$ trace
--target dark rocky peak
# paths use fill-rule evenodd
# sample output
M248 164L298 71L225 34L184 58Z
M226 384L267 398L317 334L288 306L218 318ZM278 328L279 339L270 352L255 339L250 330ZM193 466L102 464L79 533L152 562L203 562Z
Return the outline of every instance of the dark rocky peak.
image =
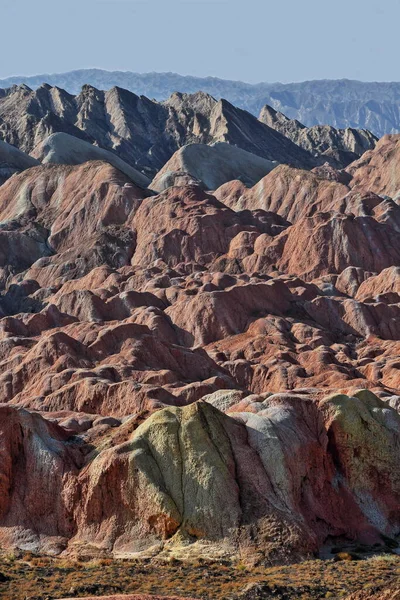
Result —
M374 148L377 141L376 136L367 130L359 130L351 128L337 129L329 125L315 125L308 128L297 120L288 118L287 116L266 104L261 111L259 118L260 121L284 135L296 144L316 156L320 155L334 168L344 168L359 157L366 151Z
M199 91L191 94L175 92L163 104L172 108L178 111L194 112L209 116L212 110L217 103L217 100L211 95L201 91Z
M24 84L19 84L21 85L14 85L10 87L3 90L4 96L11 97L20 97L20 98L29 96L33 94L33 90L28 86Z
M209 93L197 91L193 93L173 93L167 101L161 103L116 86L105 92L91 85L83 85L79 95L73 97L62 89L46 84L41 86L34 92L25 86L14 88L14 93L0 99L0 131L6 141L29 153L44 139L53 133L62 132L90 141L105 149L117 153L122 160L153 178L179 148L192 143L209 144L224 142L238 147L264 159L293 165L302 168L311 168L326 161L326 157L321 161L313 144L305 145L295 142L278 129L260 121L253 114L235 106L226 99L217 100Z
M58 108L62 108L60 106L56 107L53 101L53 88L47 84L44 84L38 88L32 95L30 106L30 108L34 109L38 109L42 112L48 113L49 111L58 112Z
M91 86L86 85L82 87L81 93L75 98L75 102L78 110L82 110L83 108L87 111L89 110L93 110L93 107L100 106L104 106L105 92L99 90Z
M102 91L93 86L88 84L84 84L81 89L81 91L79 95L86 96L97 96L102 93Z
M128 103L137 102L139 98L143 98L143 96L140 97L136 94L118 86L113 86L110 90L106 91L105 96L110 98L111 97L119 100L119 101Z
M261 122L252 114L242 109L236 107L226 100L222 99L215 106L211 120L212 125L211 134L216 141L224 141L238 146L252 153L267 159L289 164L304 168L311 168L317 165L316 159L308 152L299 147L284 135L278 131Z
M15 91L18 91L24 93L31 93L34 91L28 85L24 84L20 84L12 87Z
M160 104L155 101L151 100L145 96L139 96L129 91L116 86L105 92L105 100L106 104L112 107L118 106L132 116L134 111L138 115L142 113L148 113L154 116L158 112L160 111Z
M66 133L76 138L84 140L91 143L95 143L95 139L84 131L65 120L60 116L49 110L41 119L37 125L36 139L43 140L54 133Z
M262 109L260 113L259 120L269 126L275 129L278 129L277 124L279 124L279 130L286 135L285 130L289 133L292 131L297 131L307 128L301 123L296 119L291 119L282 113L276 110L269 105L265 105Z
M46 90L50 95L54 97L58 96L67 99L65 100L69 99L70 101L74 100L75 96L71 94L63 88L58 86L53 86L49 84L44 82L42 85L37 88L36 93L37 93L41 90Z

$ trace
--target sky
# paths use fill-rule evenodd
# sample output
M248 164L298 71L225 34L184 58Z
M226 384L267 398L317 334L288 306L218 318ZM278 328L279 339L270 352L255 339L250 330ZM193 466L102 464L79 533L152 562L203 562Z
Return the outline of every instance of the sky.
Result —
M399 40L400 0L251 0L0 0L2 30L0 38L0 78L16 75L30 75L62 72L84 68L146 72L176 72L184 75L213 76L250 82L286 82L316 79L333 79L346 78L367 81L400 81Z

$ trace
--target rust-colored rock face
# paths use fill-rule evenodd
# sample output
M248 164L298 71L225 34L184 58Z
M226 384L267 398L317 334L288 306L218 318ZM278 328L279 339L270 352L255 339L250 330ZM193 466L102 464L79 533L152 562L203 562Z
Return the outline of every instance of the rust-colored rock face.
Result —
M334 210L340 206L339 202L348 194L349 188L344 184L320 176L316 173L295 168L284 165L279 165L252 188L243 191L242 196L235 193L231 196L218 189L216 193L217 198L222 193L221 199L234 210L250 210L261 209L274 212L294 223L302 217L310 216L319 211Z
M385 135L378 143L375 149L368 151L358 160L350 165L346 170L352 177L352 186L356 189L366 190L396 198L400 190L399 172L400 150L400 135Z
M43 164L13 175L0 190L0 546L52 554L127 557L247 557L256 562L276 562L309 556L335 537L373 545L400 532L400 372L400 212L387 160L395 160L397 142L390 137L342 174L327 166L311 172L281 164L250 189L238 180L226 183L212 194L187 176L155 196L142 189L109 163L95 161L73 166ZM215 101L199 96L199 110L217 111ZM382 174L367 178L362 161ZM176 108L189 100L178 95L169 102ZM232 110L222 103L219 108L223 115Z

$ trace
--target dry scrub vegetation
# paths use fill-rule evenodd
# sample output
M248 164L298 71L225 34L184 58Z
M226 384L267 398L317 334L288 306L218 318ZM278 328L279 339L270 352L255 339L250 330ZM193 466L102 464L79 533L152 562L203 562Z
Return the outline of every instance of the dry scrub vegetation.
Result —
M398 586L400 581L400 557L388 553L360 560L351 560L350 556L342 560L312 560L297 564L274 567L249 567L242 563L232 564L225 561L209 563L200 560L193 563L182 562L174 559L168 562L100 559L93 561L70 561L27 554L23 555L3 554L0 558L0 599L5 600L51 600L68 596L80 597L122 593L143 593L203 598L208 600L231 599L242 597L246 599L271 598L286 600L336 599L345 598L349 593L361 590L368 591L380 586Z

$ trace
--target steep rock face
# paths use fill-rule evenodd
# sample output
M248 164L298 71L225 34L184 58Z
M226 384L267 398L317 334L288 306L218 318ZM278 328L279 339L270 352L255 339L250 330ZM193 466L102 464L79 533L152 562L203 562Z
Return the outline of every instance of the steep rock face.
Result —
M270 160L292 164L298 167L315 165L313 157L293 143L283 135L257 120L249 113L237 108L225 100L221 100L214 105L209 117L209 135L214 142L225 142L236 145L249 152Z
M333 166L337 168L344 168L358 158L367 151L373 149L378 141L377 137L367 130L358 130L353 128L337 129L329 125L317 125L307 128L295 119L290 119L266 104L261 111L259 120L278 131L309 152L323 156Z
M351 185L354 190L368 190L377 194L389 196L393 198L397 198L400 192L400 183L398 173L399 171L398 166L400 158L400 135L389 135L383 137L377 144L375 149L368 152L359 159L350 165L347 170L352 177Z
M161 192L174 184L175 178L183 173L193 176L205 189L213 190L230 181L240 179L246 186L252 186L271 171L277 164L223 142L219 142L211 146L196 144L185 146L176 152L173 156L159 172L151 184L151 189Z
M337 396L322 402L322 409L328 413L327 430L329 443L336 453L338 469L345 479L356 500L357 504L372 526L379 529L396 514L399 507L398 494L400 483L400 475L398 469L392 469L393 455L397 452L396 448L398 441L400 418L397 412L391 410L372 393L365 390L356 394L355 398L350 399L345 396Z
M234 210L239 211L245 209L250 210L261 209L275 212L294 224L302 217L312 216L318 212L336 211L345 214L351 214L357 216L374 216L381 222L386 222L396 230L400 232L400 215L398 203L389 197L370 191L367 186L357 184L357 179L354 184L350 174L344 171L337 171L327 166L317 167L309 171L292 168L286 165L280 165L251 188L247 190L240 181L234 181L224 184L214 192L215 197Z
M66 444L68 436L64 430L53 423L48 422L38 415L6 406L0 404L0 539L3 546L19 545L32 551L39 550L57 554L64 549L74 530L71 517L73 504L75 500L72 481L76 478L79 466L79 452ZM72 487L68 490L70 483Z
M358 300L369 302L379 299L381 301L386 301L392 303L398 303L400 299L400 267L391 267L383 270L377 275L368 277L362 281L357 290L355 296Z
M302 130L307 130L306 126L301 123L297 120L288 118L287 116L268 105L265 105L261 110L259 117L260 121L277 130L297 143L296 139Z
M261 122L249 113L234 106L224 99L217 101L212 97L206 94L199 92L195 94L174 93L163 105L169 108L170 114L168 124L176 136L178 132L185 132L186 142L181 138L180 147L189 142L211 143L224 142L240 148L265 159L289 163L295 166L310 167L317 163L309 153L300 148L283 135Z
M118 150L118 156L132 166L141 169L146 165L139 163L139 156L148 152L160 135L159 129L164 132L168 112L160 106L143 97L139 97L119 88L114 88L106 93L87 85L83 86L81 92L75 97L57 87L52 87L45 84L35 91L25 86L11 88L2 98L0 111L2 119L1 131L4 139L16 145L21 149L30 152L52 134L62 132L98 145L108 150ZM169 152L156 154L155 159L159 167L166 162L175 148L171 147Z
M0 267L4 269L3 278L11 272L27 268L34 262L43 257L50 256L52 252L47 243L47 231L41 226L36 224L20 227L16 231L12 224L6 224L0 227Z
M242 333L247 327L255 314L259 314L263 312L274 315L279 315L288 311L290 307L290 303L294 301L289 289L280 281L270 281L265 283L247 284L218 291L211 291L188 299L184 297L165 311L176 325L181 329L183 338L187 345L204 345L227 337L233 334Z
M264 541L264 555L277 556L282 552L283 543L290 553L306 552L315 542L313 535L303 533L301 519L293 518L287 508L277 496L254 449L247 441L245 427L220 413L208 404L201 403L182 409L167 409L152 417L136 431L128 444L114 451L114 456L98 457L104 461L100 471L106 479L110 470L115 468L115 452L122 469L125 462L133 476L128 493L134 493L133 507L142 511L141 530L132 529L115 541L116 528L101 532L96 544L114 544L115 551L124 553L134 550L139 538L143 538L142 545L171 538L172 546L182 540L209 540L212 544L210 550L223 542L231 549L235 542L250 543L249 531ZM102 481L91 481L89 473L88 486L96 485L92 492L93 501L98 496ZM252 464L252 476L247 467Z

